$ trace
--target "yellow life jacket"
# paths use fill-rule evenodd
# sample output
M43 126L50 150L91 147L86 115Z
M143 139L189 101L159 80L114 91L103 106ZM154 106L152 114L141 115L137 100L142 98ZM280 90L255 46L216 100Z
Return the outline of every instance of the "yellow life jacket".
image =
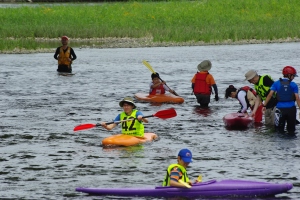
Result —
M269 76L269 77L272 81L272 78L268 75L264 75L262 76L261 76L259 80L257 85L255 85L255 89L257 93L260 97L262 100L263 101L265 100L269 92L270 88L271 87L263 85L263 80L265 76Z
M69 61L70 55L70 47L67 47L67 49L64 53L63 47L60 47L60 51L58 59L58 65L65 65L69 66L71 65L71 61Z
M134 109L131 114L132 115L128 115L124 112L123 111L120 115L121 120L124 120L132 118L134 119L131 121L126 121L121 123L122 129L122 134L130 135L138 137L144 137L144 127L143 123L137 120L136 117L137 110Z
M181 180L183 180L185 182L189 182L189 180L186 169L182 166L178 164L172 164L168 167L167 172L167 173L163 182L162 186L170 186L170 177L171 171L174 167L178 167L181 171L182 172L182 176Z

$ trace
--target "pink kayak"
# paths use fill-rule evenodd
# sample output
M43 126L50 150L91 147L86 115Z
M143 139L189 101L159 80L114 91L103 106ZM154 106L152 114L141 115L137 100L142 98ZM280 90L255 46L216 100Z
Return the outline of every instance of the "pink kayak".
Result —
M232 113L228 114L223 117L223 121L226 127L233 128L246 128L252 125L254 121L253 122L253 118L241 113Z

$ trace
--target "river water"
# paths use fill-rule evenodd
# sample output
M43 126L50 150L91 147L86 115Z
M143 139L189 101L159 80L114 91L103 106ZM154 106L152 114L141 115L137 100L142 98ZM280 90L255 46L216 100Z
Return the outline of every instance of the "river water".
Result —
M300 199L299 163L300 151L299 138L286 138L274 133L263 125L255 126L245 130L229 130L225 128L222 119L225 114L238 111L238 101L224 98L224 91L229 84L234 84L237 88L249 84L243 80L246 72L251 69L256 69L261 74L269 74L275 79L281 78L281 69L288 64L299 70L299 59L300 51L298 43L284 43L282 44L267 44L220 46L140 48L92 49L74 48L78 58L73 64L74 76L59 76L56 72L57 65L52 53L18 54L0 54L1 65L0 72L0 112L1 120L0 124L1 168L0 178L1 184L0 197L4 199L103 199L104 197L92 197L75 191L75 187L101 187L108 188L131 187L148 187L160 185L169 164L176 162L176 155L181 148L189 148L193 153L194 161L188 169L190 177L195 180L201 173L204 181L212 179L237 179L273 182L291 182L295 186L289 193L278 195L275 199ZM102 121L112 121L121 110L117 103L125 96L132 96L138 92L148 92L151 72L142 64L142 60L147 60L173 90L186 99L182 105L163 104L159 105L137 102L138 108L146 115L151 115L160 110L172 107L176 109L178 115L174 118L164 120L156 118L149 118L149 123L145 125L146 132L154 132L159 136L158 140L141 146L118 148L102 148L101 139L120 132L120 126L109 132L101 127L73 133L74 126L85 123L96 123ZM203 59L211 59L213 66L210 71L218 84L220 100L217 102L212 98L209 111L198 107L195 97L191 95L190 80L197 70L197 66ZM294 80L299 83L300 78ZM300 126L296 129L299 133ZM106 197L112 199L116 197Z

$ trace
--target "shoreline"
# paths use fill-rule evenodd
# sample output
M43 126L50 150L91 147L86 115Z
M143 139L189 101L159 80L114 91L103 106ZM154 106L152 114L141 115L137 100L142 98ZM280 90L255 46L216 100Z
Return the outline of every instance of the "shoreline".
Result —
M73 38L75 39L70 38L69 46L73 48L97 48L101 49L112 48L136 48L159 47L165 47L198 46L202 46L225 45L234 45L257 44L285 43L300 42L300 38L291 38L271 40L255 40L257 39L245 40L233 41L230 39L220 42L219 41L206 43L202 41L195 42L193 41L176 43L178 42L153 42L153 38L149 37L139 38L115 38L109 37L107 38ZM16 48L12 50L5 50L0 52L0 54L19 54L42 53L50 53L54 52L57 47L60 46L60 38L35 38L35 41L43 43L44 42L57 42L57 46L53 48L28 49ZM79 43L82 45L76 45L72 46L72 43ZM89 44L81 44L85 42Z

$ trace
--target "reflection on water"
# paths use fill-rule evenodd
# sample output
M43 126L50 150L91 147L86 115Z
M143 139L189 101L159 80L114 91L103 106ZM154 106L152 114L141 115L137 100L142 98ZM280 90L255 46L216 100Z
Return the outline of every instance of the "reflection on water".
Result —
M299 138L283 138L263 125L255 125L245 130L227 130L223 123L222 119L226 114L236 112L239 105L234 101L222 98L217 102L212 99L208 109L200 108L191 92L190 80L196 71L198 64L205 59L211 59L213 67L210 72L215 78L221 98L230 83L234 83L237 88L248 84L243 81L244 73L253 68L257 69L260 74L269 74L275 79L281 78L280 69L286 65L298 66L300 50L297 43L283 44L222 46L149 48L86 49L74 48L78 58L73 64L74 76L58 76L56 72L57 64L53 57L54 53L23 54L13 55L0 54L2 65L0 69L0 139L1 154L0 159L2 169L0 179L1 183L0 196L5 199L104 199L75 192L75 187L102 187L109 188L132 187L152 187L161 185L167 167L175 161L180 148L189 148L193 153L193 162L188 168L190 179L196 179L199 174L203 174L203 181L214 179L232 179L255 180L273 182L292 182L295 186L289 193L278 195L277 199L298 199L300 191L299 186L299 165L296 161L299 156ZM145 131L154 132L159 136L159 140L135 147L103 148L101 144L102 139L121 132L120 126L110 131L99 127L83 131L73 132L73 128L79 124L112 121L121 110L118 104L125 96L132 96L139 91L148 92L151 72L141 63L147 59L168 85L185 99L184 104L169 104L153 105L149 103L136 102L137 106L146 116L171 107L176 108L177 116L166 120L152 117L145 126ZM119 199L137 199L133 197Z
M212 114L212 110L208 107L206 107L196 106L194 109L195 113L196 113L205 117L210 116Z

